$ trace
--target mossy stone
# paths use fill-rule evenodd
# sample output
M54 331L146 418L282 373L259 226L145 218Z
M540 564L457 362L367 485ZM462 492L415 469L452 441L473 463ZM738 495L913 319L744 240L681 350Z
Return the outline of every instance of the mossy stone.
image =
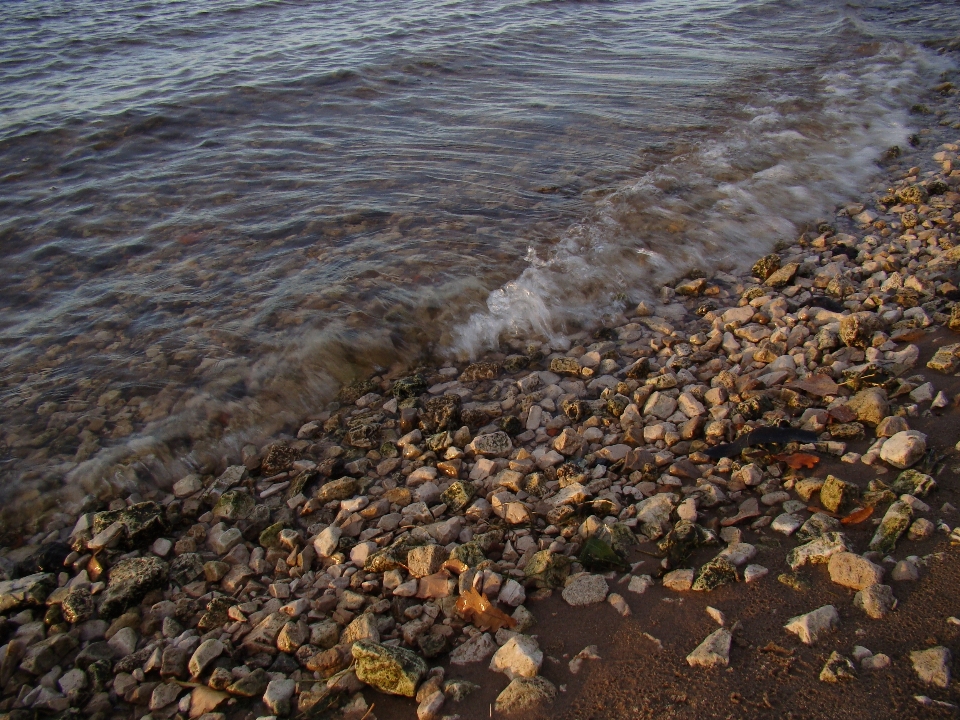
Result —
M552 553L548 550L543 550L534 554L525 568L525 577L539 588L549 588L554 589L563 587L570 571L570 560L566 556Z
M695 591L711 591L721 586L739 581L739 574L735 566L723 557L715 557L700 568L691 588Z
M428 669L424 660L411 651L401 647L388 646L366 641L359 641L353 644L352 653L356 663L355 670L358 679L376 689L387 694L411 697L415 697L417 686L426 674Z

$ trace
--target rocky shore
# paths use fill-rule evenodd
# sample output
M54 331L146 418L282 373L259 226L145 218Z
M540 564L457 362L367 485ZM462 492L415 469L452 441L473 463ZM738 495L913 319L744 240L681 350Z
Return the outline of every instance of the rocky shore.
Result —
M884 188L737 274L690 274L607 326L553 343L525 342L475 363L373 377L343 388L335 404L264 447L249 446L210 475L183 476L172 490L122 498L0 551L0 719L44 716L105 718L412 717L427 719L550 712L579 673L605 662L590 642L561 658L550 654L549 619L540 609L558 601L583 617L607 606L625 623L645 612L656 593L684 597L743 592L760 583L800 596L812 584L837 588L833 600L786 619L767 651L777 655L815 644L827 658L807 673L816 684L858 683L861 676L904 671L925 690L915 694L916 708L958 710L951 693L952 650L919 637L899 658L871 650L869 633L853 648L834 643L843 622L896 621L899 589L922 585L934 565L956 561L958 510L942 498L960 488L956 450L960 325L960 169L960 137L947 120L914 137L917 148L890 149ZM748 622L711 606L706 609L716 629L680 640L688 667L707 675L736 664L737 640ZM933 89L923 111L948 120L957 108L957 90L947 83Z

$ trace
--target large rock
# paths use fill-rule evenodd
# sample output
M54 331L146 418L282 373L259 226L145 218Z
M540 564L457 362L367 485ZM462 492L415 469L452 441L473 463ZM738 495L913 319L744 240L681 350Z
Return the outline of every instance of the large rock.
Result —
M885 441L880 451L880 456L882 460L899 469L904 469L911 466L921 459L926 451L926 435L918 431L908 430L897 433Z
M164 534L168 528L163 508L155 502L149 501L132 505L122 510L100 512L95 515L92 529L95 536L115 523L119 523L122 529L120 537L120 546L126 549L131 549L144 546Z
M837 553L851 550L846 538L842 532L829 532L793 549L787 553L786 561L793 571L807 564L823 564L829 562L830 558Z
M498 713L511 714L532 710L546 704L552 703L557 693L555 686L543 677L537 676L532 678L515 678L510 683L497 697L494 708Z
M729 657L732 635L728 629L721 627L706 637L700 645L685 658L690 666L713 667L726 667L729 663Z
M548 550L543 550L534 554L524 570L526 579L537 587L542 588L559 588L564 586L569 574L571 561L566 555L555 554Z
M880 619L897 607L897 601L890 586L879 584L872 584L857 592L854 597L854 605L865 612L868 616L874 619Z
M415 697L417 686L427 672L427 665L420 657L411 651L401 647L388 646L370 642L360 641L353 644L352 651L356 663L355 670L358 679L376 689L387 694Z
M43 605L48 595L57 585L56 576L51 573L38 573L22 578L0 582L0 614L26 606L39 606Z
M870 347L874 333L883 329L884 323L877 314L869 311L864 311L851 314L843 318L840 324L840 339L848 346L860 348Z
M828 475L820 491L821 504L829 511L835 513L840 513L850 509L859 497L860 491L857 485L840 479L832 475Z
M899 501L893 503L886 512L869 545L870 550L884 553L888 553L893 551L899 538L910 526L912 519L912 508L907 503Z
M827 605L808 613L791 618L784 627L787 631L797 635L802 642L808 645L813 645L822 634L833 629L838 625L840 620L838 612L833 605Z
M949 687L951 672L952 653L947 647L937 646L923 651L911 651L910 658L914 669L921 681L943 688Z
M493 457L506 457L513 449L512 442L508 434L500 430L493 433L479 435L468 445L467 449L472 451L476 456Z
M111 619L123 613L128 607L138 604L148 592L162 586L168 576L168 565L157 557L128 558L119 562L110 570L108 585L99 608L99 616L103 619Z
M847 405L856 413L859 421L872 426L877 426L889 415L889 404L886 393L881 387L871 387L858 392L854 397L847 401Z
M833 582L855 590L860 590L881 581L883 576L883 568L858 555L848 552L839 552L830 557L828 564L828 571Z
M536 676L543 662L543 653L534 639L525 635L516 635L506 642L492 657L489 669L496 672L501 672L507 675L511 680L517 677L526 677L530 678Z
M897 495L908 494L917 497L924 497L937 487L937 483L930 475L924 474L912 469L908 469L900 473L890 489Z
M605 577L584 572L569 577L566 581L562 596L567 603L572 606L582 606L599 603L604 601L609 591Z
M636 518L637 522L636 531L651 540L656 540L670 530L670 516L678 500L677 496L672 493L659 493L636 504Z

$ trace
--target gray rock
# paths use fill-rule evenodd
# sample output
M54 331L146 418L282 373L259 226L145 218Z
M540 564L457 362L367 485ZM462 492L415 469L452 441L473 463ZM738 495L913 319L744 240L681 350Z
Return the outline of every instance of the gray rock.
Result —
M438 573L449 555L446 549L438 545L426 545L420 547L412 548L407 555L407 566L410 573L413 577L419 578Z
M869 545L870 550L884 553L888 553L893 551L899 538L910 526L912 518L912 508L906 503L899 501L893 503L886 512Z
M685 658L690 666L711 667L726 667L729 663L729 657L732 635L728 629L721 627L706 637L696 649Z
M926 451L926 435L914 430L909 430L897 433L885 441L880 451L880 458L896 468L904 469L909 467L921 459Z
M897 606L897 600L893 595L891 586L879 584L873 584L857 592L854 597L854 605L861 609L874 619L880 619Z
M534 709L553 702L557 692L556 687L540 675L532 678L515 678L510 683L497 697L494 708L496 712L508 714L518 713Z
M496 431L496 432L475 437L472 442L468 445L468 449L478 456L491 457L506 457L513 449L513 445L508 434L502 431Z
M947 647L937 646L923 651L911 651L910 658L914 669L921 681L943 688L949 687L951 672L952 653Z
M166 563L155 557L126 558L114 565L109 574L109 581L99 609L100 617L106 619L117 617L129 607L139 603L148 592L161 586L167 578L168 568Z
M262 698L263 702L271 713L277 716L284 716L290 714L291 706L291 699L296 688L296 681L292 679L274 679L269 682Z
M842 532L829 532L793 549L786 555L786 561L793 571L807 564L819 564L828 563L832 555L849 550L848 541Z
M450 654L450 662L454 665L462 665L480 662L485 660L496 652L498 648L495 642L489 633L480 633L462 644L453 650Z
M883 568L858 555L848 552L840 552L831 556L828 563L828 571L833 582L855 590L860 590L871 585L878 583L882 580L884 572Z
M824 666L819 676L820 681L830 683L840 683L855 680L857 676L856 669L852 662L849 659L835 651L833 651Z
M601 576L588 573L579 573L569 577L566 581L562 596L567 603L572 606L582 606L604 602L609 591L606 580Z
M39 606L43 604L51 590L56 587L56 577L50 573L38 573L21 578L0 582L0 614L26 606Z
M827 605L808 613L791 618L784 627L787 631L797 635L804 644L813 645L821 635L839 625L840 617L834 605Z
M224 652L225 648L224 644L218 639L208 639L200 644L194 652L188 664L188 669L192 678L196 679L200 677L210 664L220 656Z

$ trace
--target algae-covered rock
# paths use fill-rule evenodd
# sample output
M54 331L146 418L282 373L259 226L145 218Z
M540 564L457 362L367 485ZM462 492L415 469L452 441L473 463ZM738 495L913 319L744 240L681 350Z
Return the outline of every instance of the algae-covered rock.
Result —
M121 510L100 512L95 515L93 523L93 534L97 535L115 522L119 522L123 527L123 532L120 543L123 548L132 549L144 546L164 534L168 528L164 512L161 506L155 502L149 501L135 504Z
M759 259L751 268L751 274L762 282L764 281L781 267L781 257L777 254L769 254Z
M912 508L905 503L897 501L889 507L869 545L870 550L884 553L888 553L893 551L901 535L907 530L912 520Z
M566 376L579 376L581 368L579 361L575 358L569 357L558 357L551 360L550 371L559 375Z
M261 532L258 538L259 544L263 547L269 549L275 549L280 548L280 542L279 537L280 533L285 527L284 522L278 522L269 526Z
M850 551L850 545L842 532L827 532L804 544L794 548L786 555L786 561L793 571L807 564L824 564L829 562L830 558L836 553Z
M417 686L427 672L427 664L417 655L411 651L401 647L388 646L366 641L358 641L352 646L356 675L361 681L384 693L409 697L415 697Z
M415 398L426 392L427 386L425 378L419 374L416 374L397 380L393 388L393 394L399 400L403 400L409 398Z
M460 545L452 550L450 554L450 559L459 561L471 568L476 567L487 560L484 552L479 543L474 540Z
M534 554L525 568L525 577L539 588L559 588L563 587L570 571L571 560L563 555L555 554L548 550L543 550Z
M411 537L407 537L395 541L390 545L368 556L364 564L364 570L368 572L381 573L402 567L406 567L408 554L411 549L425 545L427 541Z
M730 583L739 581L739 574L735 566L725 558L718 556L709 561L700 568L692 586L693 591L711 591L719 587Z
M446 490L442 492L440 498L447 505L449 510L454 513L459 513L467 507L474 497L476 493L476 489L474 485L468 482L457 481L451 484Z
M857 678L856 670L853 664L849 659L834 650L829 657L819 676L820 681L830 683L837 683L848 682Z
M884 325L880 317L875 313L863 310L844 317L840 324L840 339L848 346L860 348L870 347L874 333L883 329Z
M846 403L857 415L858 420L871 426L878 426L889 414L889 404L886 391L878 387L870 387L859 392Z
M892 488L893 492L898 495L904 494L908 494L918 497L924 497L938 486L936 482L930 475L924 474L912 469L908 469L901 473L894 482Z
M224 493L217 502L213 510L214 517L232 522L245 519L251 515L256 505L255 499L247 492L241 489L233 489Z
M438 433L444 431L455 431L461 426L461 410L462 400L459 395L445 395L431 399L426 402L421 418L420 428L427 433Z
M322 504L335 500L344 500L353 497L359 490L359 483L355 478L347 477L333 480L321 486L318 490L316 496L316 500Z
M502 431L497 431L489 434L477 435L469 445L467 449L479 456L492 457L506 457L513 449L513 445L509 435Z
M664 565L665 569L673 569L681 566L695 549L710 541L712 537L705 529L694 523L686 520L680 520L658 544L659 549L663 555L665 561Z
M104 619L111 619L123 613L127 608L140 602L149 591L161 586L168 576L168 565L157 557L128 558L117 563L110 571L108 584L99 609L99 616Z
M852 507L858 498L860 493L858 486L840 479L832 475L828 475L820 491L820 500L824 508L834 513L840 513Z

